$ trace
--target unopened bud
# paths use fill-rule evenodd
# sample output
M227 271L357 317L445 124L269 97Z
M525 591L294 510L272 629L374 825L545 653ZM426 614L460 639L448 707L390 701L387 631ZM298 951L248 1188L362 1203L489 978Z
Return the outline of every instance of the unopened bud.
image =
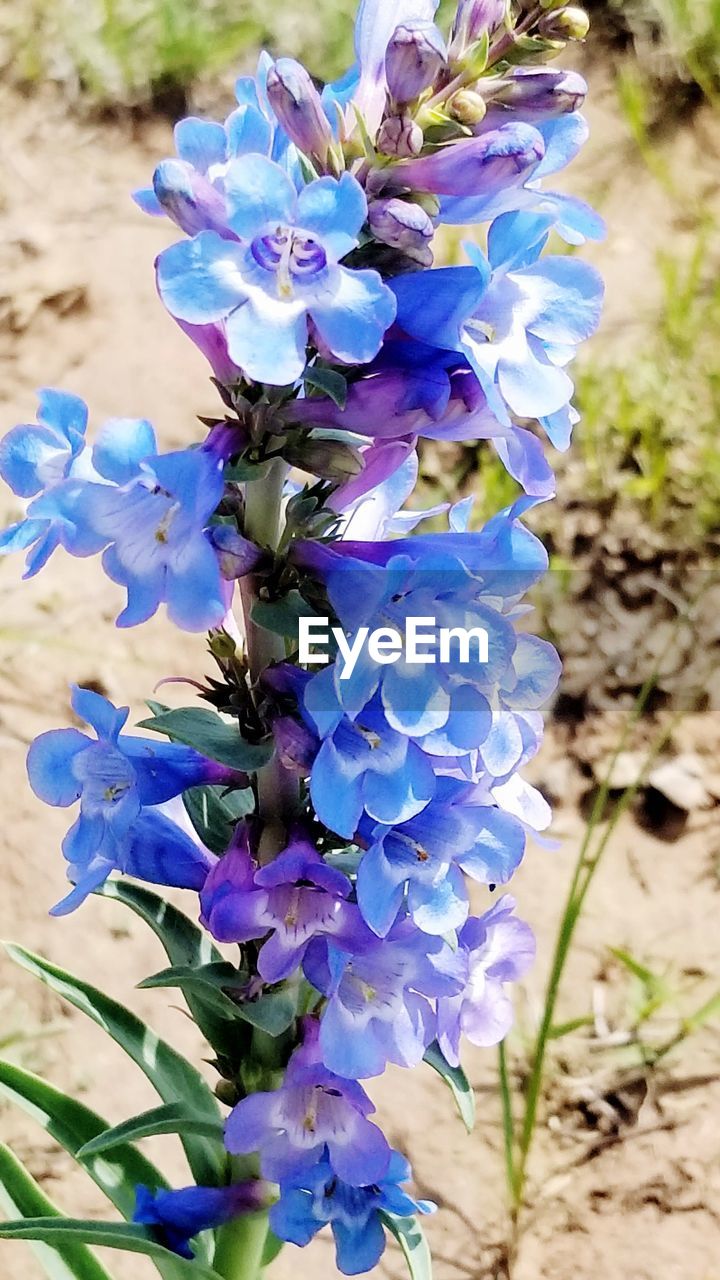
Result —
M428 214L419 205L396 198L377 200L369 206L368 222L374 237L382 242L400 250L423 266L431 266L433 259L430 243L434 233L433 224Z
M544 119L581 109L587 93L587 84L583 77L574 71L564 70L557 71L546 67L530 68L520 67L513 71L493 96L490 105L491 110L497 104L505 108L511 107L516 110L527 120Z
M565 0L538 0L541 9L547 11L556 10L565 7Z
M356 448L339 440L318 438L289 440L283 449L283 456L288 463L323 479L334 481L343 481L358 474L363 468L362 456Z
M408 158L418 156L422 150L424 139L423 131L410 116L394 116L384 120L377 137L376 147L380 153L398 158Z
M471 44L487 34L492 34L504 21L508 8L508 0L460 0L452 32L453 43Z
M436 26L430 22L417 21L403 24L396 28L388 45L385 63L388 90L396 102L411 102L432 85L445 62L446 50L442 35Z
M218 560L221 573L226 580L231 581L241 578L254 570L262 558L263 553L259 547L244 537L231 525L214 525L210 531L210 539L218 555Z
M159 163L153 177L153 187L158 200L167 214L186 234L193 236L203 230L221 230L227 227L227 218L224 199L218 190L186 161L170 159Z
M448 105L449 114L462 125L469 127L474 127L484 119L487 111L487 104L481 95L471 90L461 90L453 97Z
M582 9L572 6L544 14L538 24L538 30L541 35L551 39L560 39L583 40L587 36L590 25L590 20L587 14Z
M284 769L296 776L304 777L309 773L318 751L319 744L314 734L302 723L290 716L281 716L273 722L272 729L276 750L277 759Z
M320 95L309 74L301 64L290 58L281 58L269 69L267 77L267 95L273 110L283 129L300 150L324 163L333 140L330 123L324 111Z

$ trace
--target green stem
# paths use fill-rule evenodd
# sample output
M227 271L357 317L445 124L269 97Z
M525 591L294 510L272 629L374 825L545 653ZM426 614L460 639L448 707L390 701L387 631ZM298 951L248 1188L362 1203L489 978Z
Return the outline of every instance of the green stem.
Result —
M213 1268L223 1280L259 1280L262 1270L262 1259L268 1232L268 1212L264 1211L237 1217L220 1229L213 1264Z
M264 822L260 846L260 860L270 862L285 845L288 826L298 808L298 787L296 779L275 758L257 774L258 810ZM277 549L281 532L281 508L283 487L288 465L279 460L272 464L266 478L246 483L244 532L246 536L260 546L273 551ZM251 619L252 608L257 596L257 584L253 575L243 580L241 590L249 666L252 679L256 682L264 669L271 663L286 658L283 638L258 626Z

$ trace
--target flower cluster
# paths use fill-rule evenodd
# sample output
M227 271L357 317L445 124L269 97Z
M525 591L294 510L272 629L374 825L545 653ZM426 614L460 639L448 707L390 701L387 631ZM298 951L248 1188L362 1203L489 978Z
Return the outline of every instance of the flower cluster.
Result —
M603 288L595 270L573 255L544 252L552 235L574 247L603 234L601 219L584 203L547 187L586 139L583 78L542 64L587 28L582 12L556 4L516 5L509 0L460 0L449 32L436 26L436 0L362 0L357 18L355 67L323 91L298 62L262 56L256 75L237 82L237 105L224 124L189 118L175 128L177 157L162 161L135 201L146 213L170 218L184 235L157 257L157 287L164 307L208 359L223 405L205 440L162 454L146 420L112 419L86 444L87 407L72 394L43 390L36 423L14 428L0 444L0 473L28 509L0 538L0 552L28 549L27 574L37 573L57 546L79 557L101 553L105 573L128 593L118 626L142 624L162 603L180 628L207 632L218 672L200 688L206 705L173 709L156 704L144 726L170 741L122 734L128 713L88 690L74 689L72 708L98 737L70 728L44 733L31 747L28 764L32 789L46 804L81 807L63 845L73 888L55 912L74 909L113 872L197 892L201 926L217 943L237 945L236 962L199 954L175 975L215 1052L227 1118L225 1150L253 1175L204 1187L138 1192L136 1219L164 1246L191 1258L190 1239L242 1215L267 1213L276 1240L305 1246L325 1224L332 1228L340 1271L354 1275L376 1265L390 1231L434 1207L408 1194L409 1166L377 1127L363 1081L425 1059L457 1080L464 1040L481 1048L500 1042L513 1022L508 986L528 972L535 945L510 896L488 899L518 868L529 836L549 826L549 806L521 774L540 746L543 708L557 685L560 663L551 645L526 631L527 594L547 568L547 553L523 521L533 505L554 495L552 449L567 450L576 416L568 365L598 323ZM469 500L427 511L408 509L422 440L489 441L518 487L517 500L478 528ZM471 227L464 266L434 266L434 233L444 223ZM299 624L324 617L334 638L331 652L300 660ZM419 623L441 635L439 650L411 658L402 643ZM429 516L448 523L447 531L413 532Z

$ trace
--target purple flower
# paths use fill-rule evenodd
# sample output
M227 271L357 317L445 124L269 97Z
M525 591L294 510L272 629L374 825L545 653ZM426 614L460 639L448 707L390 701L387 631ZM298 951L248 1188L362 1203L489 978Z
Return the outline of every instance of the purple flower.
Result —
M151 1227L156 1238L167 1248L184 1258L191 1259L195 1256L189 1246L190 1240L201 1232L216 1228L237 1217L261 1209L265 1201L265 1193L260 1182L244 1182L225 1187L192 1186L178 1190L157 1190L153 1192L141 1185L136 1188L136 1205L133 1222Z
M358 1187L339 1180L328 1160L320 1161L312 1170L281 1183L279 1200L270 1210L270 1227L278 1238L305 1247L326 1224L331 1226L335 1242L337 1268L345 1275L356 1275L373 1270L385 1249L384 1214L401 1217L434 1212L435 1207L431 1202L413 1200L400 1185L411 1178L411 1170L405 1158L393 1150L387 1173L371 1185Z
M281 58L275 62L268 71L266 85L267 96L274 112L288 136L301 151L314 158L324 167L333 139L332 130L320 96L308 72L299 62L290 58Z
M385 59L385 68L388 91L396 102L405 103L413 101L432 85L445 63L446 53L445 43L440 32L434 23L425 21L406 21L396 27L388 44Z
M370 136L374 134L380 123L386 103L387 88L386 69L386 55L390 41L397 27L408 23L425 22L432 23L438 6L438 0L395 0L389 5L386 0L361 0L355 21L355 48L358 71L357 79L353 81L351 97L354 111L360 112Z
M436 1034L435 996L456 994L462 989L464 967L444 941L420 932L408 921L402 921L383 939L366 939L360 952L352 953L340 949L331 941L315 939L308 949L303 965L306 978L328 999L320 1025L320 1046L323 1064L334 1073L353 1080L381 1075L389 1061L408 1067L417 1065Z
M305 1176L320 1160L326 1159L337 1177L354 1186L363 1186L378 1182L387 1173L391 1151L380 1129L367 1118L375 1109L363 1088L354 1081L342 1078L327 1069L320 1060L317 1022L306 1019L304 1044L291 1056L281 1087L277 1091L251 1094L237 1105L228 1119L225 1138L228 1150L234 1155L259 1151L263 1175L274 1182Z
M424 267L432 266L433 256L430 246L434 233L434 226L428 214L418 205L396 198L375 200L369 207L368 221L371 230L376 239L401 251L408 257Z
M462 993L439 999L437 1008L438 1042L450 1065L459 1065L459 1046L462 1035L479 1048L498 1044L507 1034L513 1022L512 1005L504 989L506 984L520 979L529 969L535 959L535 941L530 927L513 915L515 903L511 896L505 895L481 917L468 919L458 937L459 953L467 965L467 981Z
M73 686L72 709L95 729L97 742L76 729L53 730L40 735L30 747L27 764L31 788L40 799L53 806L68 807L80 800L80 815L63 840L63 851L69 863L68 875L76 887L52 912L63 915L77 906L115 870L156 883L201 889L214 859L156 808L193 786L237 778L222 766L213 764L188 747L120 734L129 714L128 708L117 709L97 693Z
M248 155L231 163L224 182L230 210L229 225L237 240L227 240L210 230L162 252L157 263L159 293L172 316L199 326L224 321L230 358L252 379L287 386L300 377L306 365L306 349L311 334L341 362L365 363L377 355L384 333L395 317L394 297L375 271L353 271L338 264L355 246L367 213L365 194L356 179L346 172L339 181L326 176L297 191L284 171L263 155Z
M202 922L220 942L244 942L269 936L262 946L258 959L258 971L265 981L273 983L289 977L301 962L311 940L317 936L335 936L340 944L355 937L360 923L357 908L347 901L352 886L341 872L326 865L314 846L300 835L270 864L257 869L250 853L248 831L244 824L238 831L232 847L211 871L201 893Z
M541 133L531 126L518 121L500 126L477 137L458 141L429 155L401 161L386 169L373 172L369 184L378 195L384 190L425 192L440 196L460 196L480 192L487 199L514 187L521 187L538 165L544 154L545 146Z

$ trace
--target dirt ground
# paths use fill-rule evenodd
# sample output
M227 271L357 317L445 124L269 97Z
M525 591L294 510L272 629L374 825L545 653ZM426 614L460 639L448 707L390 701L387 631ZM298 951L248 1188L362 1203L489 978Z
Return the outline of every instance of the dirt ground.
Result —
M656 1075L628 1070L628 1053L609 1046L632 1021L629 981L608 950L623 947L667 976L688 1009L698 1007L720 980L720 824L712 777L720 741L718 718L704 713L679 726L676 747L696 755L711 779L701 805L675 827L651 834L629 815L615 833L581 925L561 1001L560 1020L595 1013L595 1025L557 1043L531 1173L528 1212L512 1280L718 1280L720 1271L720 1036L712 1027L695 1037ZM145 182L155 159L168 151L166 125L90 124L70 119L53 99L29 102L7 95L1 101L0 157L5 177L0 210L0 418L3 428L33 417L35 387L59 385L88 399L95 425L111 415L150 417L165 448L190 440L194 415L215 408L204 363L163 312L153 293L152 259L174 233L136 211L127 192ZM164 963L158 944L116 904L93 901L66 921L50 921L45 912L64 890L60 843L67 815L41 806L27 790L23 760L30 739L44 729L70 723L67 682L99 680L112 698L142 712L142 700L166 674L197 676L206 670L202 640L173 632L162 618L125 633L113 628L121 593L94 564L57 557L38 579L22 584L18 561L0 560L0 722L3 879L0 932L81 974L126 1003L199 1062L204 1051L187 1019L158 992L135 992L134 984ZM387 1133L413 1160L419 1190L441 1206L428 1226L437 1280L502 1278L507 1225L502 1188L502 1143L494 1052L475 1051L465 1063L479 1103L477 1130L468 1138L442 1084L429 1070L389 1074L374 1089ZM681 208L634 162L604 70L595 77L594 139L571 179L575 189L599 200L613 230L609 244L593 252L610 285L604 342L636 341L659 304L652 268L655 250L669 237L692 234L694 198L718 183L706 165L712 124L704 115L671 145L689 179ZM155 1102L149 1087L101 1032L2 960L1 1040L18 1028L28 1037L10 1049L15 1058L79 1095L114 1122ZM584 827L581 801L588 784L566 730L552 729L534 776L556 799L557 851L531 850L513 885L521 914L532 922L539 939L539 961L520 996L511 1059L522 1071L524 1039L536 1023L554 930ZM94 1189L42 1132L14 1110L1 1109L0 1131L64 1210L82 1216L106 1212ZM271 1271L279 1280L334 1274L328 1242L321 1240L302 1254L289 1246ZM24 1246L0 1246L0 1280L40 1276ZM157 1139L149 1148L180 1186L185 1172L171 1139ZM106 1260L120 1280L141 1280L157 1273L143 1258ZM388 1279L403 1276L402 1259L391 1247L378 1273ZM3 522L17 515L12 496L0 495ZM670 1005L660 1013L672 1030L678 1009Z

